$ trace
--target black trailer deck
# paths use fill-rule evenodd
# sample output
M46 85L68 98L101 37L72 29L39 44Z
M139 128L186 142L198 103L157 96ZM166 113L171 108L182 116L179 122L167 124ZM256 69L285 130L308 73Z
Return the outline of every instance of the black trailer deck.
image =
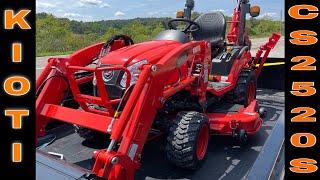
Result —
M256 135L250 136L248 146L241 148L235 145L233 139L228 136L212 136L208 150L206 160L201 168L196 171L188 171L176 167L167 162L164 149L165 143L165 139L160 137L154 141L147 142L142 153L141 168L135 172L135 179L140 180L149 179L194 179L209 180L222 179L226 180L231 179L242 179L248 172L254 163L257 157L278 119L284 107L284 92L279 90L258 89L257 94L257 98L259 101L259 106L267 109L268 114L264 121L260 131ZM67 163L71 163L86 169L90 170L94 162L92 155L94 151L108 147L108 142L101 140L98 142L93 142L87 141L75 134L72 125L64 125L50 131L49 133L55 134L57 138L54 142L40 151L62 154ZM37 169L42 168L41 163L37 162ZM81 168L79 172L85 172ZM41 180L38 174L37 175L39 180Z

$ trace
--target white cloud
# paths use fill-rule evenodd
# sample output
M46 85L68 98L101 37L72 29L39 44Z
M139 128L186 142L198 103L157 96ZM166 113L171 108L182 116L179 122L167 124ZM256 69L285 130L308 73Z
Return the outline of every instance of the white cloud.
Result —
M65 11L61 9L58 9L54 12L59 13L61 13Z
M92 16L79 14L77 13L67 12L69 13L59 13L55 15L58 17L63 18L67 18L71 20L75 20L79 21L90 22L94 21L99 20L99 17L97 20L97 17L95 15L94 17Z
M109 8L111 6L109 5L110 4L104 3L98 7L103 8Z
M125 16L125 13L118 11L113 15L117 17Z
M151 15L159 15L161 13L156 11L154 12L149 12L146 14Z
M76 8L77 7L82 7L80 8L87 6L85 4L81 2L77 2Z
M257 18L265 18L269 17L272 18L277 17L277 13L265 13L261 15Z
M129 5L129 7L133 8L137 8L146 6L147 4L140 3L142 4L137 4Z
M109 8L110 6L109 4L105 3L101 0L80 0L80 3L79 1L77 6L79 7L94 6L101 8Z
M75 13L67 13L63 14L63 17L68 17L75 18L84 17L82 15Z
M54 4L49 3L45 2L42 2L36 1L36 7L39 8L53 8L57 6Z
M166 16L170 14L172 14L165 11L160 11L162 12L156 11L150 11L146 13L148 14L147 15L154 17ZM176 13L177 12L172 13L175 15Z
M230 11L227 9L217 9L215 10L210 10L213 12L219 11L220 12L225 13Z
M79 1L85 4L98 5L99 5L103 2L100 0L81 0Z

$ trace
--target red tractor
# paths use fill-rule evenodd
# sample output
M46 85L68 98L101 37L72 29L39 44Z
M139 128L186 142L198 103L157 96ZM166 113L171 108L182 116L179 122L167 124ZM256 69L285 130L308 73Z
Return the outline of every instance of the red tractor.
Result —
M93 45L76 52L67 58L50 58L49 62L36 82L36 105L37 137L44 136L48 122L52 120L56 120L74 124L78 133L85 138L95 138L97 132L110 134L110 143L107 149L96 151L93 155L96 161L92 170L99 177L110 179L134 179L134 170L140 167L141 153L146 141L162 135L167 136L166 154L169 161L179 167L190 169L197 169L205 158L210 136L216 134L230 135L238 141L241 145L246 143L248 136L258 132L262 124L262 119L266 114L264 109L258 109L258 103L256 99L257 79L271 49L273 49L280 38L280 34L274 33L266 44L260 47L254 59L251 55L250 50L251 43L246 31L246 14L255 17L259 15L260 10L258 6L250 7L249 0L238 0L232 21L227 22L225 17L220 11L201 14L195 21L191 20L191 15L194 5L194 0L187 0L185 12L178 12L178 19L173 19L168 22L169 29L162 32L151 41L138 44L134 44L131 38L124 35L117 35L110 38L107 42ZM227 23L231 24L229 34L225 35ZM188 24L184 29L180 29L182 22Z

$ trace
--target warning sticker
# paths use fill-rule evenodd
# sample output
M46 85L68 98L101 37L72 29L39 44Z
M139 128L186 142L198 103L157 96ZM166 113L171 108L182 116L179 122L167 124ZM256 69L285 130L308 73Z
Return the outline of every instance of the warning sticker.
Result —
M200 51L200 45L199 45L193 48L193 54L195 54Z
M128 153L128 156L133 160L134 157L136 153L138 146L137 144L132 144Z

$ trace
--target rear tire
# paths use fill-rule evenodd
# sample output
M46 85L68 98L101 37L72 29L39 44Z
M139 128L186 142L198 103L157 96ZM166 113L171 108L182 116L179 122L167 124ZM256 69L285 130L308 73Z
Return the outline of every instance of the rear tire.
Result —
M167 144L166 148L168 161L177 166L185 169L189 169L193 170L198 168L204 160L209 142L210 136L209 120L207 116L198 112L191 111L189 112L179 112L176 119L171 126L167 139Z
M254 71L250 69L244 68L240 73L235 89L231 91L227 94L227 102L235 104L240 104L245 106L243 107L247 107L250 103L252 101L255 99L256 99L256 94L257 80L255 75L255 71Z

